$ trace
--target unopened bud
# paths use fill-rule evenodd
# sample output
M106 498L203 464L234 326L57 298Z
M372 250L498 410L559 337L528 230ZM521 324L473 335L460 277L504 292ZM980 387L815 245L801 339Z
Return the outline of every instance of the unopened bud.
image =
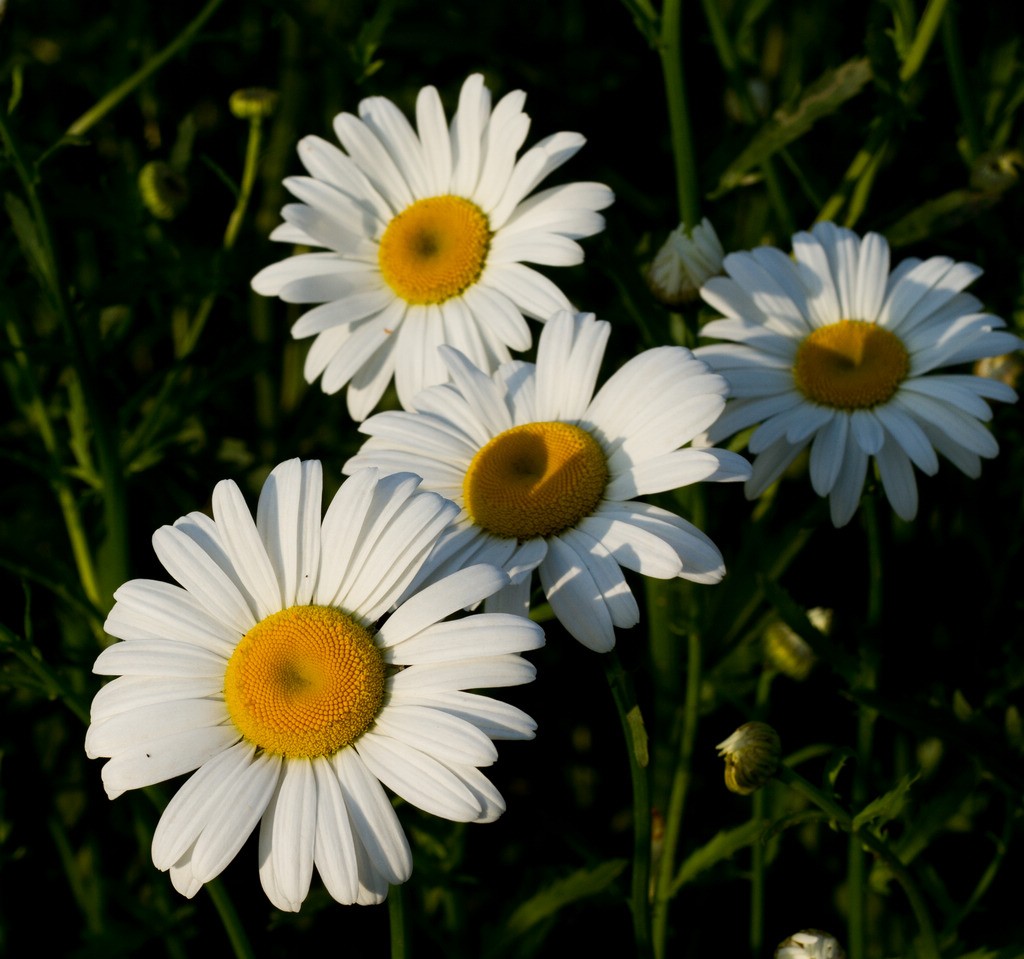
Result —
M1024 153L1018 149L1008 149L983 154L975 162L971 169L970 182L972 188L988 193L1000 194L1016 184L1024 167Z
M793 679L799 681L806 679L814 665L816 657L810 645L790 627L779 619L769 624L764 633L764 647L766 657L774 668ZM831 625L832 611L818 607L806 611L809 621L820 633L827 634Z
M819 930L807 929L799 932L783 941L777 948L775 954L775 959L845 959L845 953L839 944L836 938L825 932Z
M710 221L705 217L699 224L688 232L682 224L671 233L656 255L646 271L646 279L649 287L656 298L669 307L697 299L700 286L711 276L721 273L724 250Z
M279 97L278 92L265 88L253 87L238 90L231 94L229 101L229 109L236 118L249 120L270 117L276 108Z
M762 787L775 773L781 753L781 745L777 732L766 723L755 721L740 726L733 734L715 748L725 761L725 783L729 790L741 795L748 795Z
M177 216L187 203L189 195L188 184L184 177L167 163L162 161L151 161L143 166L138 175L138 187L143 203L152 215L158 219L169 220Z

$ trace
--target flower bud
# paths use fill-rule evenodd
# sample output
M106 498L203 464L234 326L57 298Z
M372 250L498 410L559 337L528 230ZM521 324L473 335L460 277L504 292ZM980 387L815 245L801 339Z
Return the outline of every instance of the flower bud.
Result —
M970 181L972 188L993 194L1001 194L1018 182L1021 171L1024 167L1024 153L1018 149L1006 149L999 151L989 152L978 157L971 170Z
M266 88L258 87L239 89L230 95L229 102L229 109L236 118L249 120L266 118L272 115L276 107L279 96L277 92Z
M775 773L781 753L781 745L777 732L766 723L754 721L740 726L733 734L715 748L725 760L725 783L729 790L741 795L748 795L762 787Z
M776 950L774 959L845 959L845 953L834 936L820 930L808 929L799 932L783 941Z
M699 288L709 277L721 273L724 250L710 221L705 217L699 225L688 231L682 224L671 233L647 269L645 275L649 287L656 298L669 307L697 299Z
M816 660L815 655L810 645L790 627L779 619L769 624L764 633L763 639L766 658L775 669L795 680L801 681L807 678ZM827 634L831 625L832 611L818 607L806 611L809 621L820 633Z
M143 203L152 215L158 219L169 220L177 216L187 203L189 195L188 184L184 177L166 162L160 161L151 161L143 166L138 175L138 187Z

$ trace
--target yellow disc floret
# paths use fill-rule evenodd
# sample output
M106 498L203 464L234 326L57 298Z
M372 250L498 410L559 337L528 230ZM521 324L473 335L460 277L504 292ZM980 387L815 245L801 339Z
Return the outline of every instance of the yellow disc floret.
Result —
M356 740L371 724L380 710L384 689L384 662L368 630L348 615L335 608L320 606L294 606L269 616L250 629L237 646L226 668L225 697L230 717L247 741L268 752L294 758L328 756Z
M557 535L594 511L602 496L608 480L607 462L601 446L589 432L572 424L556 421L531 423L511 428L497 435L478 451L467 470L463 485L464 504L473 522L483 529L496 535L520 540Z
M490 246L491 234L487 217L472 201L453 195L443 195L416 201L390 221L380 242L378 257L384 279L398 296L412 304L438 304L460 294L480 278Z
M895 393L909 371L909 356L903 343L896 335L872 322L845 319L813 331L799 344L793 369L795 384L807 398L821 405L848 410L869 408L887 402Z

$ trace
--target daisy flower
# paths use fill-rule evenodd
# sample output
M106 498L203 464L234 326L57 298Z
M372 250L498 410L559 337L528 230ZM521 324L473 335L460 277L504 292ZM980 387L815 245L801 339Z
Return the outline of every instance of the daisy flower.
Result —
M385 472L408 469L423 477L424 485L459 504L459 516L436 550L442 570L479 560L504 567L513 579L509 587L487 602L487 608L527 613L532 572L535 568L554 613L572 635L591 650L608 651L615 643L614 627L626 628L638 622L638 608L620 566L657 578L680 577L702 583L715 583L725 574L721 553L706 535L683 518L633 498L698 482L746 479L750 467L742 457L728 451L679 448L713 422L724 407L727 384L681 346L651 349L630 360L593 395L610 327L591 315L563 312L550 319L540 337L537 364L513 362L488 375L455 349L441 348L453 383L426 389L414 401L414 412L391 411L374 415L359 427L371 437L344 467L346 472L373 465Z
M298 154L311 176L286 178L285 185L301 202L283 207L284 222L270 238L327 250L290 257L263 269L251 282L256 291L294 304L322 303L301 317L291 331L296 338L316 336L305 362L305 377L332 394L348 384L348 412L360 421L374 408L394 375L400 402L407 407L420 388L445 381L448 373L436 350L441 343L455 346L481 368L490 370L532 344L524 315L543 320L570 304L555 284L523 263L568 267L584 260L577 240L598 233L605 224L598 212L613 201L612 191L598 183L569 183L526 197L546 177L575 154L586 141L579 133L560 132L549 136L516 159L530 126L522 90L509 93L491 109L491 96L478 73L465 80L450 129L435 87L422 88L416 103L416 132L391 100L375 96L359 102L359 117L342 112L333 123L344 152L313 135L300 141Z
M119 589L104 629L119 641L97 657L95 673L116 676L94 699L85 748L90 757L110 757L101 774L109 797L192 772L165 809L153 836L152 858L189 898L227 866L259 822L259 874L266 895L279 909L297 911L308 892L314 865L338 902L376 903L411 874L410 848L382 784L423 810L457 821L491 821L505 809L500 795L480 770L497 758L492 739L532 739L534 722L512 706L466 690L531 681L535 669L517 653L543 645L540 627L508 614L480 614L445 623L443 618L488 596L508 581L501 570L484 564L458 571L417 592L408 589L456 508L436 494L420 491L418 477L364 471L344 482L321 521L321 464L294 460L276 467L262 488L255 522L234 482L220 482L213 493L213 519L195 512L155 532L156 556L179 585L134 579Z
M1014 401L1017 394L1002 382L962 373L937 373L939 369L1018 349L1022 341L1001 329L1003 321L982 311L979 300L961 291L981 274L980 268L945 257L903 260L890 273L890 251L885 238L871 232L861 238L828 222L793 237L793 258L770 246L727 256L723 263L728 276L709 279L701 290L705 300L726 317L706 324L702 335L727 342L700 347L694 352L729 381L730 402L707 436L713 443L757 424L747 446L756 456L746 490L749 499L761 495L808 445L810 481L817 495L829 497L832 522L838 527L850 521L859 504L869 458L874 457L885 493L897 514L908 521L917 514L918 496L912 464L929 476L937 472L939 452L970 477L980 475L980 457L994 457L999 447L983 423L992 417L987 400Z

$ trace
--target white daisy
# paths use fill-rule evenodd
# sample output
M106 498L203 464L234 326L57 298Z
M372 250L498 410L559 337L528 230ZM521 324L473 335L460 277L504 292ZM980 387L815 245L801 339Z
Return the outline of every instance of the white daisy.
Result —
M715 420L725 404L726 383L682 347L652 348L629 361L593 395L610 327L592 316L562 312L548 321L539 341L537 365L514 361L488 376L457 350L441 348L454 383L426 389L414 401L415 412L385 412L371 417L360 428L371 437L344 468L347 473L370 464L384 471L411 470L424 478L424 486L451 499L462 507L453 529L437 548L445 569L473 560L503 565L513 578L510 587L488 602L487 608L527 612L532 570L537 569L549 602L566 629L588 648L607 652L615 643L614 627L630 627L638 621L638 607L619 566L659 578L681 577L703 583L717 582L725 574L721 554L706 534L675 514L632 498L698 482L746 479L750 471L745 459L728 451L679 448Z
M727 277L709 279L702 289L703 298L726 317L706 324L702 335L729 342L701 347L694 352L730 381L730 402L707 436L714 443L758 423L747 445L756 458L746 493L751 499L763 493L810 443L809 475L816 494L829 497L833 524L844 526L857 510L870 456L874 458L885 491L897 515L909 520L916 515L918 498L912 463L929 476L937 472L939 452L972 478L980 475L980 458L996 456L998 444L982 423L992 416L986 400L1015 401L1016 393L1002 382L960 373L935 373L938 369L1014 350L1022 345L999 318L982 312L979 300L961 291L981 274L978 267L943 257L905 259L890 273L890 250L884 238L871 232L861 238L828 222L793 237L793 258L770 246L725 257Z
M412 593L409 587L456 508L435 494L418 491L418 477L364 471L344 483L321 520L321 464L294 460L276 467L262 489L255 523L235 483L223 481L213 491L213 519L195 512L157 531L152 540L159 560L180 585L134 579L120 588L104 629L122 640L100 653L93 671L118 677L96 695L85 746L90 757L110 757L101 773L109 797L195 771L170 801L153 835L152 860L189 897L226 867L259 821L259 873L266 895L281 910L298 910L308 890L315 865L332 897L343 903L376 903L411 873L411 854L383 785L428 812L457 821L491 821L505 809L501 797L479 768L496 760L492 739L532 739L533 720L514 707L465 690L529 682L535 669L517 653L543 645L540 628L516 616L480 614L442 623L451 613L478 602L507 584L506 574L487 564L464 569Z
M329 250L298 255L266 267L251 281L255 291L293 303L321 303L300 318L291 331L296 338L316 336L305 363L306 378L331 394L350 383L346 400L353 419L362 420L374 408L394 375L400 401L406 408L420 388L446 380L446 369L436 350L441 343L455 346L481 368L490 370L510 358L509 350L528 350L532 338L523 314L542 320L570 305L560 290L548 279L523 263L568 267L584 260L577 240L600 232L605 220L596 212L612 203L613 193L601 183L574 183L558 186L524 199L546 177L577 152L586 140L578 133L560 132L546 138L515 160L530 128L522 91L511 91L491 110L491 94L477 73L463 83L457 111L449 128L435 87L422 88L416 104L417 132L391 100L375 96L359 102L359 117L342 112L333 125L345 152L314 136L300 141L299 155L311 176L286 178L285 185L301 202L283 207L284 223L271 234L272 239Z

